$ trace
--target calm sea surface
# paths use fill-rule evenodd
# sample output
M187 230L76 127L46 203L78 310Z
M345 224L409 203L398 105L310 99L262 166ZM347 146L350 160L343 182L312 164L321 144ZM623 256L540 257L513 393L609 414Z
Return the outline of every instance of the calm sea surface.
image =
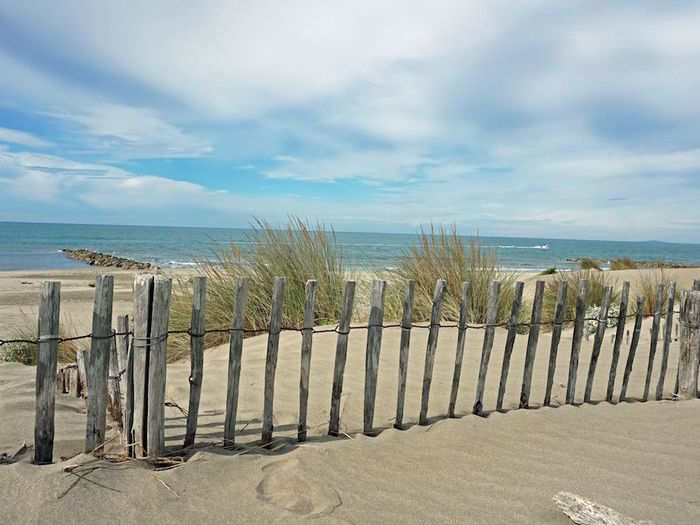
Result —
M163 266L186 266L213 254L215 250L227 247L230 239L246 254L253 246L248 229L169 227L82 225L18 223L0 222L0 270L55 269L81 267L85 264L65 258L60 251L64 248L85 248ZM575 263L566 260L584 256L604 260L627 256L637 260L661 260L700 265L700 245L659 242L629 242L531 238L481 237L482 245L495 249L504 267L526 271L539 271L553 266L563 269L578 267ZM337 243L343 247L346 261L351 268L375 269L395 266L404 251L417 243L417 236L412 234L396 234L336 232Z

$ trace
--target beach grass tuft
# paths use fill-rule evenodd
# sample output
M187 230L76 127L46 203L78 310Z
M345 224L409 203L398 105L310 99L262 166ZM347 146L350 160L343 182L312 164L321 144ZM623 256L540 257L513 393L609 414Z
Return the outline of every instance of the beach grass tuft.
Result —
M591 269L568 272L561 272L553 279L547 282L543 301L543 318L547 321L553 320L559 285L563 281L567 282L567 294L564 313L564 319L571 320L575 319L576 301L579 284L582 280L589 280L586 307L600 306L606 286L613 286L611 303L618 303L620 292L617 285L619 281L606 272Z
M0 348L0 361L21 363L27 365L36 365L38 345L33 343L23 342L9 343ZM21 321L10 333L12 339L34 340L38 339L36 315L31 315L26 312L21 312ZM85 340L81 343L77 341L64 341L59 343L57 357L58 363L75 363L77 353L81 348L89 346L89 340ZM73 337L78 334L70 317L62 315L59 324L59 338Z
M638 284L639 288L639 295L645 296L644 309L644 315L653 315L656 307L656 288L661 283L664 287L663 302L661 306L662 316L665 315L665 311L667 300L667 290L671 279L661 266L660 268L654 271L640 271ZM680 297L680 290L677 286L674 296L674 302L678 304Z

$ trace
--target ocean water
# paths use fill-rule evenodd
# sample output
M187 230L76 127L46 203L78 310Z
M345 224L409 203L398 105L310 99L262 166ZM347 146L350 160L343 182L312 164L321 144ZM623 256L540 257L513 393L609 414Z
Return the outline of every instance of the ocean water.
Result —
M155 264L162 267L194 266L196 260L211 257L216 250L227 247L230 239L240 247L244 255L254 247L248 229L54 224L0 222L0 270L35 270L73 268L87 265L67 258L60 252L64 248L83 248ZM527 271L539 271L551 267L562 269L576 268L577 264L568 260L583 257L605 260L627 256L636 260L664 260L679 263L700 265L700 245L653 241L635 242L532 238L490 237L480 236L482 246L493 248L505 268ZM401 234L337 232L336 238L343 251L348 266L355 269L393 268L403 253L419 241L416 234Z

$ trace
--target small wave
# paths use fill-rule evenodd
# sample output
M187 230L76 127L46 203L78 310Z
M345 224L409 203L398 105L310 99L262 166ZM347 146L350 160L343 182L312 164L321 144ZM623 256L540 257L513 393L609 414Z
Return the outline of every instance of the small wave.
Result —
M485 248L511 249L527 249L548 250L550 245L546 244L542 245L527 246L507 245L485 246Z
M175 267L197 267L199 263L188 261L172 261L172 260L168 262L168 266Z

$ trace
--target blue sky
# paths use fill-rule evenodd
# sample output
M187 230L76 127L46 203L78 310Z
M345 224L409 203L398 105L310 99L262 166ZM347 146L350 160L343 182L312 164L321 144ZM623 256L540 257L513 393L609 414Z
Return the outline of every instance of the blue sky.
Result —
M696 2L448 2L203 2L175 8L173 2L60 2L0 2L0 220L245 227L254 216L279 223L292 214L333 224L339 230L410 232L428 222L456 224L461 232L499 235L644 240L700 241L700 5Z

